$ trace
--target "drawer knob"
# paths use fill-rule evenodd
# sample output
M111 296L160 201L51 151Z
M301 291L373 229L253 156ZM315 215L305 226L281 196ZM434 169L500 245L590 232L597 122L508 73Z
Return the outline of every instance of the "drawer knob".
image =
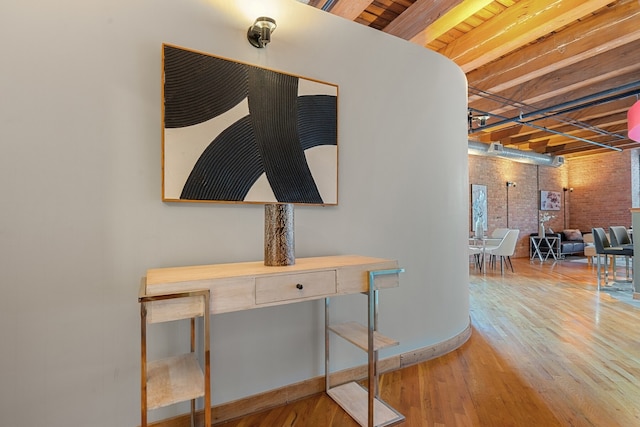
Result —
M299 283L296 285L297 290L298 289L301 290L303 289L303 285Z

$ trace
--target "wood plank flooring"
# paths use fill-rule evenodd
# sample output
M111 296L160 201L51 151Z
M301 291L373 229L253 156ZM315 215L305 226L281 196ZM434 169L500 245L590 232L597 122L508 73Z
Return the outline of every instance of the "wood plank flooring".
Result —
M531 262L527 259L513 259L515 273L508 272L502 277L499 269L480 274L470 266L470 301L473 332L470 340L457 350L442 357L383 375L381 379L381 397L407 417L404 427L442 426L575 426L632 427L640 424L640 310L596 290L595 268L576 262ZM358 425L324 393L270 410L217 425L228 427L320 426L353 427Z

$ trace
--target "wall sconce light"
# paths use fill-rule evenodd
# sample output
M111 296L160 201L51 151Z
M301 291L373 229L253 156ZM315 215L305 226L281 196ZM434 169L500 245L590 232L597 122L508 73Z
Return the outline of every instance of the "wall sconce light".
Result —
M487 115L482 115L474 117L474 121L478 123L479 126L485 126L487 122L487 121L490 117Z
M480 114L474 115L469 109L468 114L468 125L469 131L473 130L474 126L473 126L475 122L476 126L477 127L482 127L486 125L488 120L490 119L490 115L478 115Z
M506 184L507 187L516 187L517 185L517 183L515 182L507 181Z
M276 22L274 19L267 17L260 17L255 20L253 25L249 27L247 34L247 38L252 45L257 48L264 48L271 40L271 34L276 28Z

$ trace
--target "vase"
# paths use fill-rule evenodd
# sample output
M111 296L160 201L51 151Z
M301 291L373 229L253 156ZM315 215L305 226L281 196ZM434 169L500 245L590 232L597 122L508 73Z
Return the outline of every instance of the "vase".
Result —
M482 238L484 233L483 232L483 222L481 217L478 217L475 223L475 234L474 234L476 238Z
M538 235L540 238L544 238L545 236L545 230L544 223L542 222L540 222L539 227Z
M293 204L265 204L264 266L280 266L295 265L294 223L294 209Z

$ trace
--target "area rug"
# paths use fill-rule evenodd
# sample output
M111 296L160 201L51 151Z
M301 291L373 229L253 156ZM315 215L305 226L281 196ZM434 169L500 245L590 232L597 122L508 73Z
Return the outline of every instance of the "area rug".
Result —
M626 292L632 294L633 291L632 282L620 281L610 282L605 286L603 283L601 286L601 291L614 292Z
M620 275L618 275L618 281L612 281L606 286L602 286L600 291L609 295L613 298L620 301L631 305L640 309L640 300L633 299L633 285L631 281L627 281L623 279L620 279ZM587 263L587 257L567 257L563 260L574 263ZM625 266L625 262L624 258L620 257L616 259L616 266L624 268Z
M600 291L608 294L615 299L620 301L631 305L635 307L640 308L640 300L633 299L633 286L632 282L622 281L618 281L614 282L610 282L607 286L601 286Z
M568 262L577 263L581 263L586 264L588 260L587 257L578 257L568 256L563 259L563 260ZM625 267L625 261L624 257L620 256L616 258L616 266L620 267L621 266ZM604 258L601 258L601 265L605 264L604 263ZM596 261L594 258L594 265L596 265ZM629 264L631 268L631 260Z

